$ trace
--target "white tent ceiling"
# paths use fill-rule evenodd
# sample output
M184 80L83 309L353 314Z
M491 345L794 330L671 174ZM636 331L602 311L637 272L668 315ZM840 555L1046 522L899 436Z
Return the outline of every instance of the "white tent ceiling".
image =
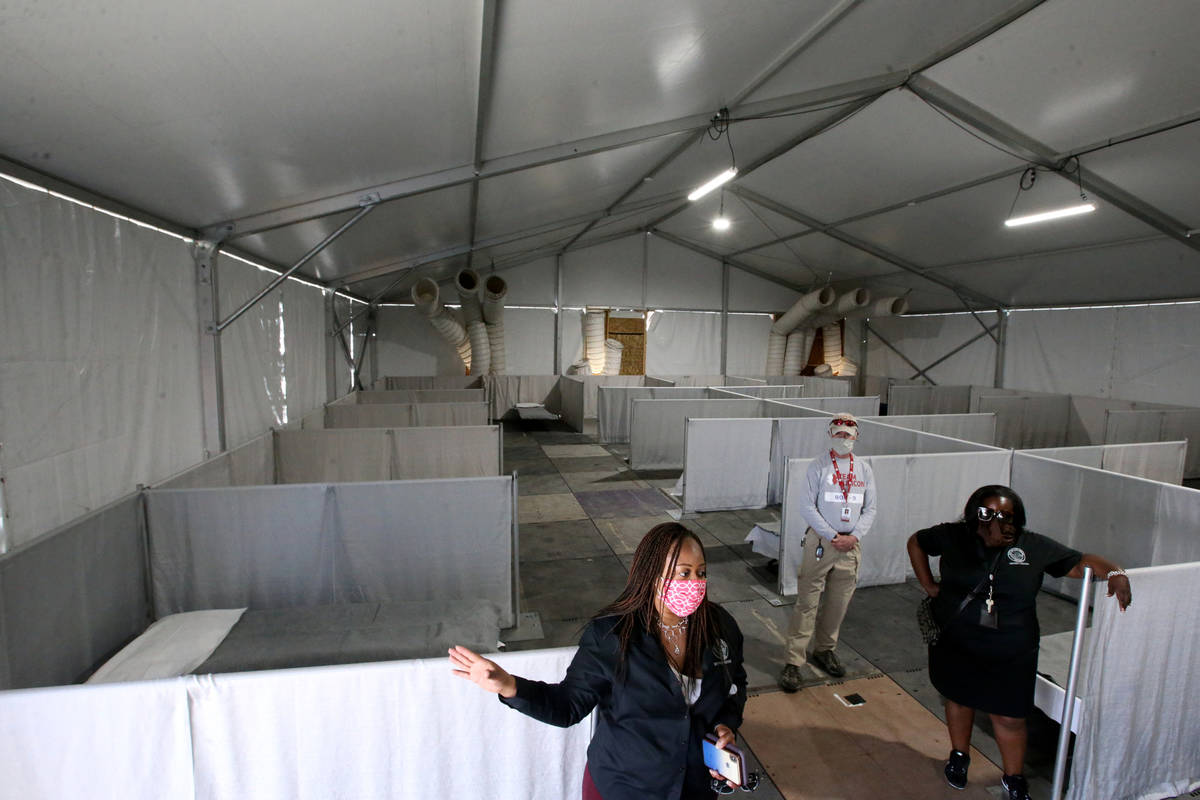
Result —
M1194 0L911 0L607 0L458 0L295 4L218 0L203 4L23 0L0 8L0 172L70 186L280 266L289 266L368 203L379 201L371 213L301 268L306 276L368 298L401 299L418 274L444 278L468 263L501 269L647 229L798 289L821 284L868 285L881 294L908 290L915 310L961 308L960 295L976 305L1019 305L1195 297L1200 291L1200 209L1200 64L1194 54L1200 23ZM1022 171L1033 162L1046 168L1016 207L1040 208L1087 193L1098 213L1039 227L1004 229ZM690 205L684 195L733 159L741 171L723 198L734 228L717 234L708 223L722 202L720 192ZM726 106L734 122L718 142L704 134L711 117Z

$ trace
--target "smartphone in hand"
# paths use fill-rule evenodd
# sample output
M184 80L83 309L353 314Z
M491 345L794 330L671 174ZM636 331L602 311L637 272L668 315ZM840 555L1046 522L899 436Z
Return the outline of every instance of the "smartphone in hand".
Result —
M746 769L744 756L738 748L731 744L722 749L715 747L719 737L710 733L705 736L703 743L704 763L711 769L716 771L733 784L739 786L744 785Z

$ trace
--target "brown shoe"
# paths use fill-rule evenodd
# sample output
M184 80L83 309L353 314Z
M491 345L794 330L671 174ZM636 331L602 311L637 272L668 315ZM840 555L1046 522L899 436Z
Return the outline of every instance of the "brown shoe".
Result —
M788 693L793 693L799 690L802 686L804 678L801 668L791 664L787 664L783 669L777 681L781 689Z
M846 672L833 650L814 652L811 660L825 672L833 677L841 677L845 676Z

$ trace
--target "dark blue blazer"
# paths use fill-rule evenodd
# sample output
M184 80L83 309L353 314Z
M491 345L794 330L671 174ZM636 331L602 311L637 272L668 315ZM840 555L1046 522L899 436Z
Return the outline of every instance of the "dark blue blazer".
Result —
M604 800L630 800L711 798L710 776L704 764L701 741L718 723L739 730L746 698L746 675L743 665L743 637L733 617L719 606L711 605L721 628L720 639L703 654L701 694L690 710L656 635L640 628L631 636L624 673L618 671L619 643L615 632L616 616L591 621L582 635L578 650L562 682L551 684L516 677L517 695L501 702L538 720L565 728L584 719L595 707L598 724L588 750L589 772Z

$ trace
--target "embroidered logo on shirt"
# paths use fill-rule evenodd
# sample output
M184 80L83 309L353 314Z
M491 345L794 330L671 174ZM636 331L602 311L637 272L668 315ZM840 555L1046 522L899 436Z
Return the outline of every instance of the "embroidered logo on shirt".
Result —
M730 653L728 644L722 639L718 639L712 648L714 655L716 665L727 665L731 663L729 656Z
M1007 552L1007 557L1012 565L1026 565L1026 555L1023 549L1019 547L1012 547Z

